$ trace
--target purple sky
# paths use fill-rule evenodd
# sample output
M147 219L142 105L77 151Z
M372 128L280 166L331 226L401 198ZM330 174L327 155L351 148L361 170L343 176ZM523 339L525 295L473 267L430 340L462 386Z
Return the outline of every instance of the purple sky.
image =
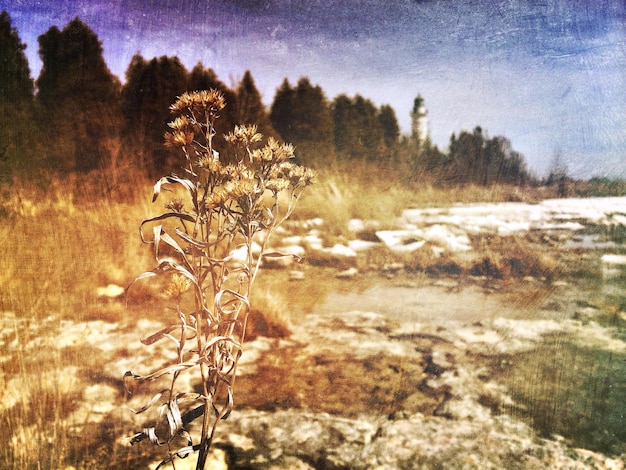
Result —
M24 43L34 79L40 71L37 37L54 25L61 29L76 16L92 28L102 42L105 59L113 73L122 79L133 55L138 52L147 58L176 54L189 69L199 61L216 71L220 79L232 86L249 68L268 106L284 77L295 84L302 75L321 86L330 100L341 93L360 94L379 104L390 104L395 110L403 132L409 133L411 107L418 92L425 98L432 140L446 150L451 133L481 125L490 136L505 135L525 157L532 171L545 176L558 152L573 177L626 176L626 2L619 0L192 0L0 0L0 10L7 10Z

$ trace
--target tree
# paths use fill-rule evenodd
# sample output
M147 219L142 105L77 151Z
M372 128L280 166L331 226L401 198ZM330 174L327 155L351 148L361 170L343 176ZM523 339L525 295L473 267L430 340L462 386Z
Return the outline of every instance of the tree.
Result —
M333 102L332 107L335 126L335 143L337 154L349 159L360 158L370 161L375 161L380 159L384 147L383 128L379 119L379 111L371 101L357 94L352 100L345 95L339 95Z
M27 46L21 42L17 31L12 25L11 18L7 12L3 11L0 15L0 65L0 99L3 103L20 104L31 101L33 97L33 81L30 75L30 69L24 52Z
M379 110L378 117L379 122L382 129L383 141L386 147L391 149L397 145L400 134L400 128L395 113L392 107L388 105L382 105Z
M481 182L483 181L478 181L477 175L482 174L479 168L482 164L484 140L481 126L477 126L472 133L463 130L459 135L458 138L453 134L450 141L449 150L447 158L446 179L449 183L462 184Z
M178 58L164 56L147 61L140 55L134 55L126 73L126 82L121 92L122 112L124 117L123 136L124 154L133 156L135 164L152 176L166 172L174 168L175 151L163 146L164 134L169 130L168 123L172 120L169 105L187 89L188 72Z
M236 90L236 106L237 110L236 115L238 124L243 125L254 123L258 126L259 132L265 136L275 136L275 132L271 125L268 113L262 101L261 96L256 86L250 71L246 71Z
M30 69L24 52L26 45L21 42L17 31L12 25L11 18L7 12L3 11L0 16L0 179L6 179L17 169L24 166L19 164L21 160L27 159L32 162L32 157L37 154L31 141L34 131L32 123L33 93L33 81L30 76Z
M269 115L271 124L276 131L285 141L294 142L293 136L300 132L294 128L293 122L294 113L294 105L296 98L296 93L294 88L290 85L289 80L285 78L281 85L277 90L271 106Z
M278 89L270 111L270 120L274 128L284 140L292 143L296 146L298 159L310 165L321 164L326 164L334 160L334 132L333 119L329 104L323 91L319 86L313 86L307 78L301 78L296 88L292 88L286 78L279 89Z
M567 166L563 159L560 149L557 149L554 153L548 177L546 183L548 186L557 185L557 195L560 197L564 197L568 195L568 183L570 179Z
M110 164L121 119L119 104L120 82L110 72L102 56L102 46L95 33L76 17L60 31L55 25L38 38L39 52L43 65L37 84L38 90L37 99L42 108L42 120L40 125L46 129L52 145L48 157L51 167L65 171L77 170L86 171Z
M514 151L510 141L504 137L500 136L488 139L480 126L477 126L472 133L463 130L457 138L453 133L451 137L448 154L445 160L445 178L447 182L457 184L477 184L485 186L490 186L496 184L506 184L523 185L530 179L523 156L519 153Z

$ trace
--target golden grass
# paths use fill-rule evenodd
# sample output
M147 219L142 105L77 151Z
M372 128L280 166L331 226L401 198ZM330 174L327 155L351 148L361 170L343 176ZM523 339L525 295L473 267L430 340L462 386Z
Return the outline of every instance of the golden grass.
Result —
M2 358L3 406L0 411L4 439L0 452L0 468L64 468L71 463L81 462L86 455L81 449L86 443L75 435L77 427L83 424L71 421L70 416L83 398L78 373L91 357L83 351L62 351L52 341L59 333L61 318L79 321L98 316L104 305L97 295L97 287L112 283L124 285L128 282L126 271L146 265L148 258L143 246L136 243L136 229L131 228L145 215L146 205L112 200L102 196L101 181L108 175L93 175L91 189L83 182L78 186L77 180L55 181L42 187L17 180L0 188L0 236L5 243L0 259L0 308L2 312ZM110 320L121 321L120 308L116 317Z
M105 310L97 296L97 288L113 284L126 286L133 274L152 268L150 249L139 242L136 229L141 220L159 213L162 208L160 204L149 204L152 183L139 174L118 183L118 191L111 191L112 175L105 173L95 173L82 179L72 177L64 181L53 181L44 188L17 181L0 189L0 218L0 235L6 244L0 259L3 268L0 272L0 309L13 312L17 315L41 318L54 314L78 319L92 317ZM334 238L326 242L331 246L336 238L349 238L348 221L354 218L377 221L381 229L392 227L404 208L447 205L455 203L520 199L532 199L537 195L532 191L506 187L488 188L470 187L444 190L427 185L408 187L402 184L391 174L376 170L370 165L358 164L321 171L316 182L301 197L293 218L303 220L318 217L324 219L323 236ZM412 259L405 261L419 270L427 267L434 261L428 253L415 253ZM141 283L134 287L129 300L134 303L150 296L150 289ZM526 250L522 255L531 257L534 265L548 265L553 262L549 259L541 261L542 254ZM506 248L486 247L497 265ZM371 257L377 260L398 261L394 255L371 253ZM534 275L533 268L529 266L524 275Z
M141 220L162 212L162 206L150 203L152 183L140 175L125 173L125 182L104 172L38 185L15 181L0 188L0 238L6 242L0 258L0 305L6 330L8 318L15 318L16 331L2 346L3 359L1 376L6 389L17 387L20 391L12 405L0 411L0 421L7 430L0 454L0 468L61 468L71 464L78 468L91 458L95 468L108 460L120 445L116 440L121 423L113 420L98 428L90 441L99 456L89 456L89 447L73 434L74 424L63 419L80 399L71 387L51 386L50 381L72 380L71 376L58 376L56 371L82 367L86 359L81 350L63 354L51 349L42 350L36 360L9 348L18 343L11 342L18 335L25 341L24 334L34 326L67 318L79 321L102 319L111 322L134 323L137 310L129 311L98 297L96 289L112 284L126 286L132 277L153 267L152 254L139 240L137 228ZM317 217L325 219L325 230L335 237L348 237L347 222L353 218L379 221L381 228L392 227L402 208L482 201L525 199L533 197L517 189L505 188L488 189L472 187L447 191L427 185L406 188L393 177L366 165L321 171L317 183L302 195L295 217L301 220ZM312 298L324 299L330 283L290 283L278 275L261 283L253 301L272 322L289 327L301 312L307 312ZM517 246L514 251L529 261L528 274L540 273L551 267L552 259ZM409 259L400 260L423 272L438 262L427 252L417 252ZM159 294L142 283L133 287L130 303L136 304ZM503 254L509 247L492 247L487 257L497 266L507 266ZM370 253L373 264L385 265L399 260L387 251ZM162 309L155 311L145 304L140 313L149 318L163 316ZM302 292L312 285L318 285L315 292ZM43 338L51 332L46 329L39 331Z
M0 282L4 287L0 295L0 306L3 311L13 311L16 315L39 318L55 315L80 319L98 303L97 288L112 283L124 286L128 281L128 272L149 265L149 251L137 241L137 231L133 226L147 214L145 205L112 201L95 195L77 202L71 191L55 185L45 191L15 182L12 186L3 188L2 208L5 222L0 227L0 236L9 242L1 257L3 269L0 273Z
M346 235L347 223L350 219L377 220L383 228L392 226L403 209L432 206L446 206L458 203L469 203L515 201L533 202L548 196L540 189L528 187L499 186L487 187L472 185L461 187L438 188L427 182L408 184L402 183L399 176L388 170L381 169L372 164L353 162L338 165L319 172L316 183L303 194L294 218L299 219L323 218L325 222L325 230L334 235Z

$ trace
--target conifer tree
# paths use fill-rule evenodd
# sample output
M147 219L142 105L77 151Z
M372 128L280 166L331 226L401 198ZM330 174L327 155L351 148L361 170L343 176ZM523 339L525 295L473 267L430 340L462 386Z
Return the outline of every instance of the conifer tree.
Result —
M38 38L39 52L43 65L37 84L38 90L37 98L42 110L40 126L47 130L50 142L48 160L53 169L65 171L89 171L109 164L117 145L120 120L119 96L120 86L119 80L110 72L102 55L102 46L95 33L79 19L75 18L60 31L55 25Z
M512 149L511 142L506 138L499 136L489 139L481 127L477 126L472 132L462 131L457 138L453 133L450 141L448 154L445 165L445 179L448 183L457 184L467 184L471 183L486 186L500 183L507 184L522 185L529 181L530 179L523 156Z
M296 88L292 88L286 78L277 92L270 113L270 119L274 127L284 140L292 143L296 146L298 158L310 166L328 163L334 160L334 126L333 119L329 104L321 88L311 84L308 78L301 78Z
M241 125L256 124L260 133L267 137L277 135L271 125L268 113L262 101L261 95L257 88L250 71L246 71L236 90L237 124Z
M27 167L32 169L32 165L20 165L20 161L32 161L31 157L37 153L31 141L34 126L32 124L33 82L30 76L30 69L24 52L26 45L22 43L8 13L4 10L0 15L0 180L8 179L17 169Z
M30 101L33 97L33 81L30 75L30 68L24 52L27 46L21 42L17 30L12 26L12 22L10 16L5 10L0 15L0 100L4 103L19 104Z
M187 90L188 73L178 58L165 56L147 61L140 55L134 55L126 73L126 82L122 89L122 112L124 117L123 136L123 144L124 154L137 166L151 176L172 170L177 155L173 150L163 146L163 136L169 129L167 123L171 121L169 106L180 95Z
M334 132L336 149L339 155L349 159L359 158L370 161L376 161L381 159L382 151L384 149L383 130L379 117L379 113L375 105L369 100L357 94L352 100L345 95L341 95L334 99L332 107L335 127Z
M381 105L378 115L378 119L382 129L383 139L385 145L389 150L397 145L400 135L400 128L394 111L392 107L388 105Z
M293 123L295 100L295 90L286 77L280 86L277 90L270 109L270 120L273 127L283 140L297 144L293 137L297 132Z

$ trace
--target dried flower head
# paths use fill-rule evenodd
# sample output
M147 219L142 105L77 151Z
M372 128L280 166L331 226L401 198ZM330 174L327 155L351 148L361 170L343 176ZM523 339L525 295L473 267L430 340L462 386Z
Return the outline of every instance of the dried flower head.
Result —
M178 130L171 133L165 133L165 145L169 147L183 147L191 144L194 140L195 136L193 132Z
M262 134L258 133L256 125L241 125L243 126L236 125L233 131L225 136L225 140L230 143L237 146L244 147L248 146L254 143L260 142L262 139Z
M187 130L189 127L189 122L186 115L183 114L183 115L176 117L174 121L168 123L169 127L175 130Z
M184 209L184 201L181 199L176 198L171 200L165 204L165 208L173 212L182 213Z
M275 179L270 179L265 182L265 188L270 191L276 194L280 192L289 188L289 181L283 178L273 178Z
M281 144L274 138L270 137L266 145L262 149L258 149L252 152L252 161L258 164L265 164L270 163L275 165L279 165L284 162L294 157L294 147L290 144Z
M188 111L195 115L205 113L214 119L218 114L226 105L223 94L219 91L214 89L183 93L169 109L173 112L183 113Z
M169 285L163 294L168 298L180 299L181 296L190 289L191 285L191 281L186 277L180 274L173 274Z

